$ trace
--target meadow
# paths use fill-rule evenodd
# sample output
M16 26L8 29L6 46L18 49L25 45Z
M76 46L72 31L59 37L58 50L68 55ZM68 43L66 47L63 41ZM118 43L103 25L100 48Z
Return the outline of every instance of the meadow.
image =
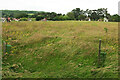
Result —
M2 31L3 40L7 42L8 44L12 45L11 52L12 53L4 53L3 56L3 60L2 67L3 69L2 74L3 78L34 78L117 78L118 76L118 23L116 22L97 22L93 21L89 22L85 21L49 21L45 22L39 21L32 21L30 22L26 21L22 21L20 22L14 22L6 23L8 22L3 23L3 33ZM106 52L106 58L104 62L104 66L98 68L98 63L99 39L103 40L102 41L102 45L101 48L102 52ZM107 33L106 31L107 28Z

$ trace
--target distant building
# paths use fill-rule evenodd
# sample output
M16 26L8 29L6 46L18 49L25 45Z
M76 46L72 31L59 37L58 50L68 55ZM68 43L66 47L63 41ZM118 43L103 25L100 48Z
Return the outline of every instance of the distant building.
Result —
M11 22L11 18L9 17L5 20L7 20L7 22Z
M17 22L21 20L19 19L13 18L13 20Z
M90 17L88 21L91 21Z
M86 21L90 21L92 20L88 17L87 16Z
M103 21L103 19L98 19L98 21Z
M47 18L45 18L40 21L47 21Z
M104 22L108 22L108 19L106 18L104 18Z
M6 20L6 18L1 18L2 22L5 22Z
M29 17L28 21L32 21L31 17L30 19Z

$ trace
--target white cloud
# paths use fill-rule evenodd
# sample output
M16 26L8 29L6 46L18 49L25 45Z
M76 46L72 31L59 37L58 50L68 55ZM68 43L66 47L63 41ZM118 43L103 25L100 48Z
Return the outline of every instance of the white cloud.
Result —
M70 11L75 8L80 8L85 10L88 9L93 9L104 8L108 8L109 13L113 14L117 14L118 12L118 1L120 0L2 0L0 5L0 9L4 9L17 10L33 10L42 11L53 12L62 13L66 13Z

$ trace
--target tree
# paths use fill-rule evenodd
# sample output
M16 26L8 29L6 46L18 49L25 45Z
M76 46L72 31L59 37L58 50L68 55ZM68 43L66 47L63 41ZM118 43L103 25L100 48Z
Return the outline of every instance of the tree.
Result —
M25 13L15 13L14 16L16 18L22 18L27 17L29 16Z
M91 19L95 21L99 19L99 14L98 16L96 12L93 12L90 17Z
M67 15L68 16L70 20L74 20L75 19L74 14L73 12L68 12Z
M84 15L79 15L78 18L80 20L85 20L86 16Z
M80 8L75 8L77 9L73 9L72 11L74 14L75 19L78 20L78 16L80 15Z
M111 16L110 21L115 22L120 22L120 16L118 14L114 14L116 15Z
M53 17L54 21L60 21L64 20L64 16L62 15L58 16L57 15L54 19Z
M84 10L80 10L80 8L75 8L77 9L73 9L72 11L74 14L75 19L78 20L78 16L81 15L85 15L85 14Z
M50 15L50 20L54 20L54 18L58 15L54 12L51 12Z

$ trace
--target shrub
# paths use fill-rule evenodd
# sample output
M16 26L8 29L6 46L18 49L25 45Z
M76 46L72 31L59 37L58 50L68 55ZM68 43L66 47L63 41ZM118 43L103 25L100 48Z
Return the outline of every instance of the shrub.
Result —
M45 18L41 15L40 15L36 17L36 21L38 21L42 19L43 19Z
M36 21L36 18L32 18L31 17L32 21Z
M28 21L28 18L20 18L20 21Z

